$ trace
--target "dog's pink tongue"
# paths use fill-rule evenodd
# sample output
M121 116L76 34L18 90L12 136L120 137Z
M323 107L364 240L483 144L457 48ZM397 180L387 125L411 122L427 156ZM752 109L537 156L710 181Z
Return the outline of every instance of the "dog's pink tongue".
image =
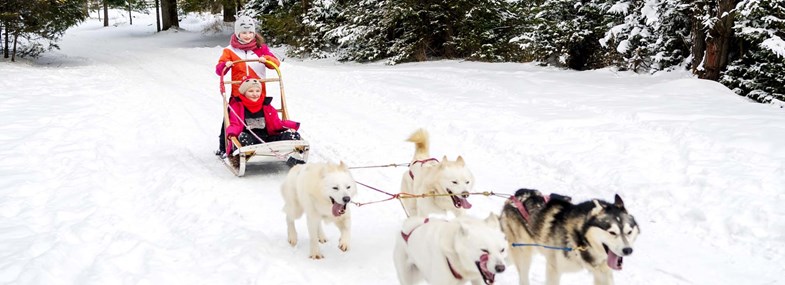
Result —
M483 254L480 259L479 267L480 267L481 274L483 275L485 283L488 284L493 284L495 280L495 273L487 269L488 258L488 254Z
M621 259L622 261L621 257L617 256L612 250L608 250L608 258L607 263L610 268L614 270L621 270L622 268Z
M342 215L345 211L346 204L333 203L332 208L332 214L337 217Z
M472 204L468 202L469 201L465 198L460 197L459 199L461 207L466 209L470 209L472 206Z

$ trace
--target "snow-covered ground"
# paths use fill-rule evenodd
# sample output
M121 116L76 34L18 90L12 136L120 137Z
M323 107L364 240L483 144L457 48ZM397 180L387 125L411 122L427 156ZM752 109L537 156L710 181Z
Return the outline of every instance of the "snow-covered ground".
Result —
M279 164L251 167L246 177L236 178L214 157L222 112L214 66L229 33L201 34L205 19L191 15L182 22L183 31L155 33L154 19L142 14L130 27L123 16L115 16L107 28L94 18L67 32L59 50L34 61L0 62L0 213L0 284L397 284L391 253L404 213L396 201L353 208L353 240L346 254L337 249L337 229L326 226L329 242L322 246L326 260L310 260L303 242L295 248L288 246L279 187L288 168ZM292 118L302 122L301 134L312 143L312 161L340 161L359 166L409 162L414 147L403 140L419 126L431 131L433 156L464 157L477 178L477 190L512 193L521 186L566 194L579 201L592 198L612 199L614 193L621 194L643 231L623 270L615 273L617 284L785 284L785 114L783 110L746 101L715 82L694 79L685 73L668 73L651 76L605 70L580 72L538 67L531 64L442 61L391 66L286 58L281 66ZM397 191L403 168L353 169L356 180L390 192ZM473 196L470 214L479 217L501 210L502 198ZM566 275L562 284L589 284L592 276L585 272ZM533 284L544 284L544 259L537 257L532 272ZM362 187L356 201L367 202L387 197ZM497 284L518 284L513 266L497 278ZM304 219L298 221L302 241L307 240ZM280 58L285 58L282 49L273 49Z

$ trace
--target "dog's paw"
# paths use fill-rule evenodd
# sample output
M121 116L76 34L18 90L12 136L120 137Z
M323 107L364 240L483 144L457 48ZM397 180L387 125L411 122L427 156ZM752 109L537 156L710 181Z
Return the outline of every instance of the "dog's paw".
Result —
M311 259L317 260L322 259L325 257L320 253L313 253L308 257Z
M318 242L323 244L327 242L328 240L325 238L324 237L320 237L318 240Z
M341 241L339 244L339 248L340 250L345 252L348 251L349 247L348 242Z
M290 238L289 237L288 242L292 247L295 247L297 243L297 239L295 238Z

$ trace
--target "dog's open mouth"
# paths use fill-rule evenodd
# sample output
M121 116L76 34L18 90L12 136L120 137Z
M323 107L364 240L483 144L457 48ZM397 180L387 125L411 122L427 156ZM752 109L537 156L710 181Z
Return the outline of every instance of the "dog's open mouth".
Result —
M475 263L483 278L484 283L487 285L493 284L495 280L495 273L487 269L487 256L483 256L486 258L481 258L481 260L480 261L476 261Z
M470 209L472 206L472 204L468 202L469 201L465 198L468 198L468 192L463 192L463 194L461 195L454 195L454 194L451 190L447 189L445 190L449 193L455 207L457 208L461 208Z
M332 203L332 214L336 217L338 217L342 215L346 212L346 206L348 205L344 204L336 203L334 199L331 197L330 199Z
M607 263L610 268L614 270L622 270L623 259L624 258L617 255L612 251L604 244L603 245L603 246L608 256Z

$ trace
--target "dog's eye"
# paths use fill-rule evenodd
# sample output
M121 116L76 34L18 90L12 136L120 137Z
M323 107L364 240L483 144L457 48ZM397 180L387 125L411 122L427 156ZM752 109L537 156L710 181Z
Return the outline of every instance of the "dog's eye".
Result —
M505 248L502 248L500 252L503 253L505 252Z
M470 184L470 181L466 181L465 184Z
M453 184L456 185L459 183L456 181L452 181Z
M347 186L346 185L346 189L351 189L351 185Z
M613 231L609 231L609 233L613 236L617 236L618 234L617 233Z
M632 234L632 230L631 230L627 232L626 235L631 235Z
M489 254L489 251L485 249L481 249L481 251L487 254L488 252Z
M336 186L334 187L332 187L332 189L337 191L338 190L340 189Z

